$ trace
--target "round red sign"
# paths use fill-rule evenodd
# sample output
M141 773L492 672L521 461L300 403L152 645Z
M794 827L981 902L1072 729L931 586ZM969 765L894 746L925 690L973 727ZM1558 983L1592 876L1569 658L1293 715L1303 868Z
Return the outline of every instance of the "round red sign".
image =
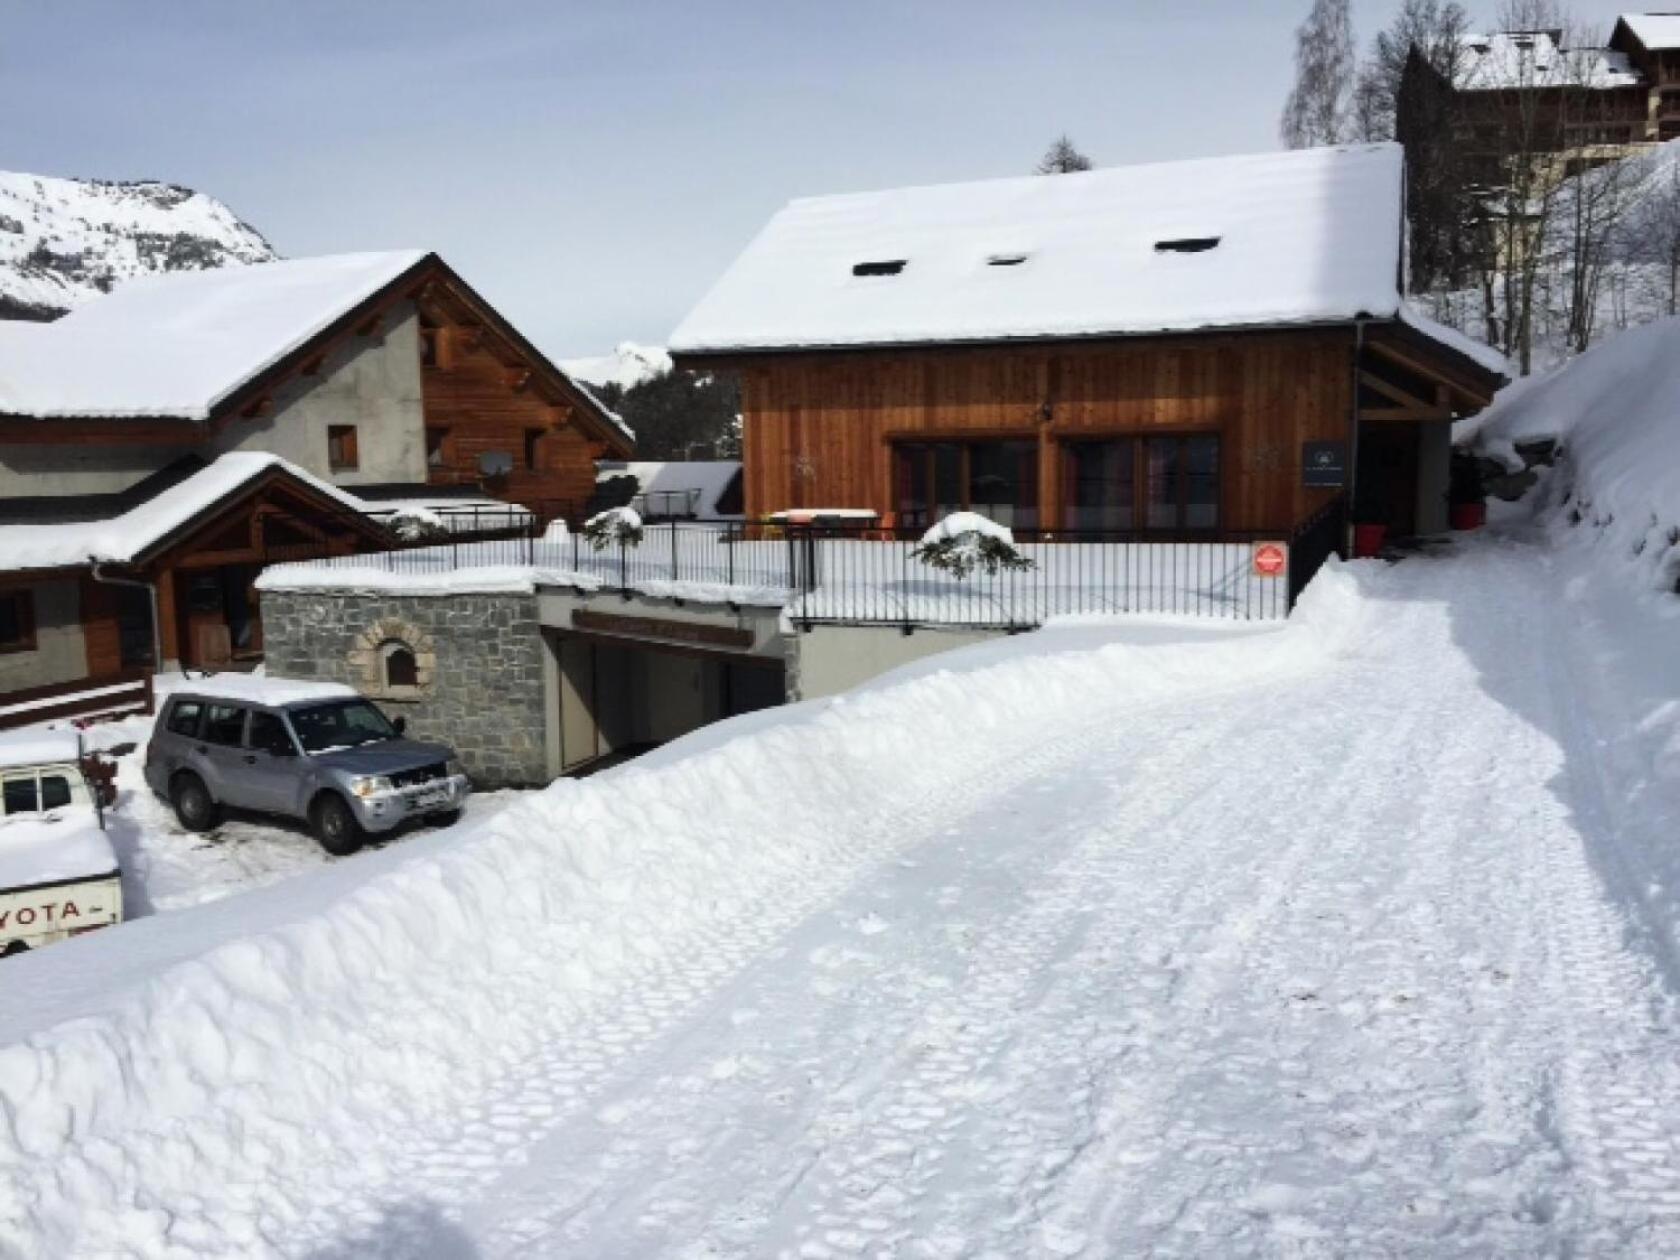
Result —
M1287 564L1287 551L1283 544L1270 542L1256 544L1253 553L1253 568L1259 576L1274 577L1283 573Z

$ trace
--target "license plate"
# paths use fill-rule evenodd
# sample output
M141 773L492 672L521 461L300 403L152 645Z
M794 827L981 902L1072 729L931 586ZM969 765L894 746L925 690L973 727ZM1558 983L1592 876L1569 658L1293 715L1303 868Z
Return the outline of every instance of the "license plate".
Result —
M433 789L414 795L411 799L411 807L418 809L423 809L445 804L449 797L445 790Z

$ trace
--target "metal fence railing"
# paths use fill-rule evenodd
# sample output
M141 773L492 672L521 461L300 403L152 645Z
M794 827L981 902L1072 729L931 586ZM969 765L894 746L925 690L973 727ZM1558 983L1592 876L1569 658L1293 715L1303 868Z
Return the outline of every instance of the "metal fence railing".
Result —
M449 574L498 569L530 570L535 580L624 593L782 606L797 623L933 625L1024 630L1062 616L1143 613L1256 620L1282 618L1327 556L1341 549L1345 520L1340 498L1291 530L1169 535L1151 531L1015 530L1017 548L1029 567L954 576L916 555L922 532L871 525L798 526L753 522L645 522L639 540L594 545L577 528L577 514L565 505L537 505L476 515L474 527L421 532L373 552L290 555L281 547L272 560L301 562L346 576L359 571L386 583L410 578L447 587Z

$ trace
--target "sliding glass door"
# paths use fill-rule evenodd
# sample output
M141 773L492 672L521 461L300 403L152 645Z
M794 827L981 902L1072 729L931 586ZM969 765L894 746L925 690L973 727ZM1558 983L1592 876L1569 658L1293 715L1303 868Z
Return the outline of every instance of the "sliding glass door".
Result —
M1220 527L1219 436L1209 434L1140 436L1071 442L1064 445L1064 528L1080 530L1124 531L1136 529L1184 533L1207 532Z
M894 492L897 521L907 528L924 528L956 510L977 511L1010 528L1032 529L1038 527L1038 444L1031 439L961 442L903 443L894 446Z

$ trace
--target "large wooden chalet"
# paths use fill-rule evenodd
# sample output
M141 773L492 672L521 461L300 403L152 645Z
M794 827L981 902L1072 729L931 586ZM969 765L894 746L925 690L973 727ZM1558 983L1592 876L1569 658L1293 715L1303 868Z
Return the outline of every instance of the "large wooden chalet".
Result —
M376 518L396 504L443 500L525 504L545 516L580 510L595 492L595 460L630 453L629 432L434 254L407 252L306 259L136 280L50 324L0 323L0 693L164 663L217 664L262 652L260 611L252 582L270 559L382 547L391 540Z
M1399 146L1374 144L800 200L779 212L675 332L670 348L682 368L738 370L743 384L745 507L750 518L790 509L868 509L889 526L921 528L953 509L974 508L1018 529L1203 536L1222 531L1287 531L1341 493L1358 516L1406 535L1445 529L1450 421L1484 406L1503 379L1500 356L1414 313L1402 299L1403 161Z

